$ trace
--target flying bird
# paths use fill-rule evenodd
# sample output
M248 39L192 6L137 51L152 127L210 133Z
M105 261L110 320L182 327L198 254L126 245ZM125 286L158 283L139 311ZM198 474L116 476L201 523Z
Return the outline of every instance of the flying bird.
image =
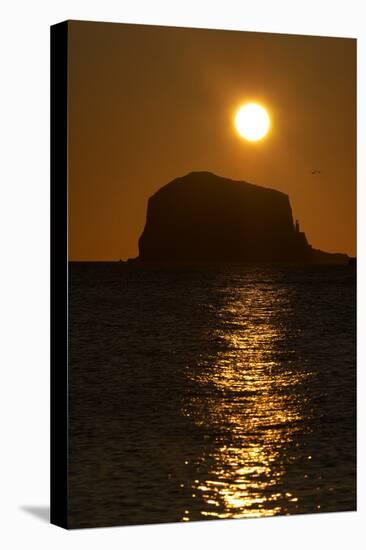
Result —
M321 174L321 171L316 169L313 169L311 172L312 175L319 174Z

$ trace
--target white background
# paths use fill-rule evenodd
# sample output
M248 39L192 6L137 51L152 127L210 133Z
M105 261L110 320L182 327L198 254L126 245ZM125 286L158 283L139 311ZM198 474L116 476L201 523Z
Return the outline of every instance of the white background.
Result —
M220 2L213 0L124 1L92 0L13 1L1 4L0 127L1 150L0 163L0 233L1 237L0 302L1 341L0 420L0 544L3 549L22 548L134 548L145 545L150 548L225 547L287 549L360 548L365 535L366 446L365 427L365 348L363 335L365 294L362 283L365 278L364 244L365 224L359 212L365 212L365 186L366 120L366 29L362 22L362 1L290 0L227 0ZM200 523L67 531L51 525L25 508L40 508L44 518L49 502L49 25L66 19L76 19L157 24L354 37L358 37L358 213L359 270L358 357L359 502L358 512Z

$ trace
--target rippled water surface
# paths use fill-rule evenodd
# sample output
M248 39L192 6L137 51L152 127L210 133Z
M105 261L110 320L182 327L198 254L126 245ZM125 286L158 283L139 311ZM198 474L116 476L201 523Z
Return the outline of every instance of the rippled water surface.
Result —
M352 510L356 509L355 465L355 271L354 267L217 266L173 268L140 268L116 263L70 264L69 374L70 392L70 448L69 475L70 527L77 527L266 516Z

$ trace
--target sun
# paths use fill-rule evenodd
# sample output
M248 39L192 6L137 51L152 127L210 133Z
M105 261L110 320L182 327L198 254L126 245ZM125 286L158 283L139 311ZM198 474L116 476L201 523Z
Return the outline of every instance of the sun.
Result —
M247 103L239 108L235 117L235 126L240 136L250 141L257 141L263 138L267 134L270 127L270 118L265 108L256 103Z

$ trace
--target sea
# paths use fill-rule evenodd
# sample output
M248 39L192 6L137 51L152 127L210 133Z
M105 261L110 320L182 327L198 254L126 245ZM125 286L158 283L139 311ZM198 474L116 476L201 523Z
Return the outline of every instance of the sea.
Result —
M208 264L204 265L140 265L121 262L69 263L69 459L68 470L69 526L74 528L210 520L347 511L356 510L356 266Z

